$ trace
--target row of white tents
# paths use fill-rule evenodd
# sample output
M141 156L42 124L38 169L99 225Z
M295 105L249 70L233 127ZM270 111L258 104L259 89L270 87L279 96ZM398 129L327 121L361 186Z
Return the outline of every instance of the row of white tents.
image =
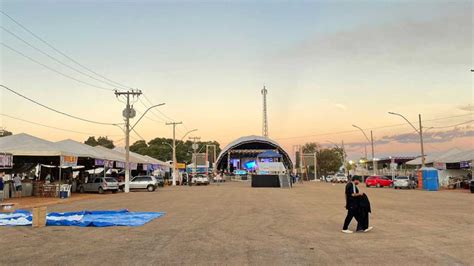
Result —
M432 166L438 170L438 178L440 186L448 186L450 178L456 178L467 177L470 171L472 175L472 165L474 158L474 150L462 150L455 148L449 150L445 152L430 154L425 156L425 164ZM421 159L420 157L413 160L407 162L406 164L411 165L416 165L421 166ZM447 166L452 165L449 167Z
M33 157L37 156L52 157L83 157L100 160L119 162L123 164L125 163L125 149L117 147L113 149L109 149L104 147L98 146L93 147L70 139L62 140L63 141L53 142L23 133L13 135L0 138L0 153L7 153L16 156L29 156ZM169 164L151 157L138 154L139 153L130 152L129 160L131 164L153 165L160 167L160 168L169 170Z
M453 163L472 162L474 159L474 150L462 150L455 148L449 150L445 152L434 154L430 154L425 156L425 164L429 164L444 163L446 164ZM415 159L407 162L406 164L411 165L421 165L421 156Z

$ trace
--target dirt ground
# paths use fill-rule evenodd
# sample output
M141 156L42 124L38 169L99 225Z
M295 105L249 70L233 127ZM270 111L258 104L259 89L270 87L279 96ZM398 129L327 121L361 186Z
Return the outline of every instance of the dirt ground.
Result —
M178 264L284 265L293 264L369 264L373 265L456 264L473 264L474 236L474 194L445 191L435 192L370 188L360 187L368 195L372 204L371 224L376 228L371 232L347 235L340 232L345 214L343 184L309 183L297 185L292 189L251 188L249 183L231 183L202 187L166 187L152 193L140 192L103 195L78 201L49 206L47 211L77 211L87 209L117 209L126 208L132 211L165 211L166 215L140 227L81 228L77 227L48 227L37 229L29 227L1 227L0 265L21 264L50 265L65 264L78 265L92 264L123 265Z

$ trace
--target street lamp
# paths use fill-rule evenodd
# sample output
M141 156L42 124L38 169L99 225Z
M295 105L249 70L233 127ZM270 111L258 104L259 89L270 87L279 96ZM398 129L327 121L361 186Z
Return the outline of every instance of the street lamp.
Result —
M403 118L419 135L420 139L421 153L422 167L426 166L425 165L424 142L423 144L423 131L421 118L421 114L419 114L419 129L416 128L407 118L402 115L398 113L392 112L388 112L389 114L399 116Z
M175 136L174 132L173 135L173 145L171 146L173 154L173 171L172 175L173 179L172 185L175 186L176 186L176 181L177 177L176 175L178 170L177 166L176 151L176 147L179 146L187 135L192 132L197 131L197 129L192 129L185 133L183 137L181 138L181 142L176 145ZM168 123L176 125L178 123Z
M131 107L129 103L127 101L127 106L124 112L124 115L126 119L126 123L124 131L125 131L125 137L126 141L125 150L125 158L126 162L125 171L125 185L124 189L127 194L130 190L130 158L129 143L130 133L141 120L145 115L147 112L154 108L165 105L165 103L154 105L145 110L141 116L135 123L131 128L130 125L130 118L133 118L135 115L135 110ZM105 172L105 167L104 170Z
M377 167L375 160L374 151L373 130L370 131L371 135L371 138L369 139L365 132L362 128L358 126L353 124L352 126L358 129L362 132L365 137L367 141L367 142L371 144L372 152L372 157L373 167L374 175L376 175Z

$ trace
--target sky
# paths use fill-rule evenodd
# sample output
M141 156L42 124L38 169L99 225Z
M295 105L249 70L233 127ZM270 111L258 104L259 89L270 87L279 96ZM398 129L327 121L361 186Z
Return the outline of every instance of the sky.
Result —
M474 149L473 106L473 41L473 1L353 1L1 1L0 9L60 51L94 72L123 85L142 90L145 94L133 105L140 115L150 104L167 103L148 114L137 126L132 134L132 142L141 138L172 137L172 128L164 124L170 120L183 121L184 125L177 126L177 137L181 138L189 129L199 129L193 135L206 140L217 140L223 145L241 136L262 134L262 98L260 92L264 84L268 90L269 137L277 141L292 154L293 146L315 141L326 147L344 141L350 158L364 157L365 137L353 124L360 126L369 136L372 129L375 141L376 157L419 154L419 141L413 129L402 118L386 113L390 111L401 113L418 127L418 114L422 114L427 154L455 148ZM46 105L76 116L102 122L119 123L124 105L114 94L115 85L82 68L40 41L1 13L0 80L2 84ZM0 127L16 133L24 132L54 141L68 138L83 141L90 135L105 135L124 146L123 134L118 127L81 122L44 109L0 88ZM31 46L41 50L61 62L54 61ZM65 65L81 70L85 75L75 71ZM31 122L58 128L48 128ZM11 32L31 45L25 44ZM30 58L25 58L10 47Z

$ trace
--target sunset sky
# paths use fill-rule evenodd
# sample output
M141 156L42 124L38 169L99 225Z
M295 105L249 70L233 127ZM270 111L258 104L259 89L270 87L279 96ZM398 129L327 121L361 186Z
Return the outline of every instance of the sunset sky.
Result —
M434 127L426 132L426 153L438 152L452 148L474 149L473 96L473 52L472 1L262 1L258 4L250 1L104 1L2 1L0 9L61 51L96 72L114 81L142 90L153 103L167 103L137 125L136 131L147 140L157 137L172 137L172 129L163 123L172 119L185 122L178 129L178 138L189 129L200 129L195 135L205 140L217 140L223 145L241 136L262 133L262 102L260 91L265 83L268 90L269 135L292 153L292 145L315 141L325 145L344 140L350 157L357 158L363 155L365 138L352 124L373 131L376 142L376 157L419 154L418 139L412 128L399 117L388 115L387 111L400 112L416 124L420 112L426 127ZM104 122L121 122L124 104L116 99L112 91L102 90L64 77L12 51L8 46L49 67L82 81L110 89L115 88L78 73L52 60L13 36L6 29L38 48L71 66L78 67L24 30L1 13L0 83L53 108L81 117ZM90 135L106 135L123 145L123 135L119 128L77 121L36 106L4 89L0 89L0 126L15 133L23 132L54 141L68 138L83 141ZM77 133L43 127L13 118L18 118L54 127L81 132ZM134 106L141 112L146 109L139 100ZM135 133L132 142L140 138Z

